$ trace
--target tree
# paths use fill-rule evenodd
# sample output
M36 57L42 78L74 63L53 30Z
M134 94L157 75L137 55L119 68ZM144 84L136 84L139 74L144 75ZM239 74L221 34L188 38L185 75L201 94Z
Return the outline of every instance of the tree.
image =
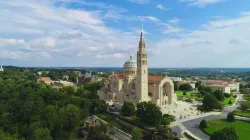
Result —
M151 125L158 124L162 118L162 112L161 112L159 107L158 107L154 104L150 102L140 102L142 103L138 103L137 106L136 115L144 122Z
M63 125L63 128L69 133L79 124L80 120L80 110L77 106L70 104L69 104L65 107L60 109L59 113L60 113L61 120Z
M142 140L143 135L142 134L141 129L137 128L136 126L135 129L134 127L131 133L132 137L132 140Z
M215 93L213 93L216 98L220 101L223 101L225 96L224 95L222 92L223 91L217 90L215 91L213 92Z
M55 106L51 105L47 105L44 110L43 117L45 121L47 124L48 128L51 128L55 125L56 121L58 118L57 110Z
M221 129L217 131L216 131L211 135L210 140L239 140L239 138L234 128L235 127L228 127Z
M207 128L207 124L206 120L203 119L200 123L199 127L202 129Z
M34 133L31 138L33 140L42 140L40 139L45 140L52 140L51 136L50 135L50 131L46 128L39 128L35 130Z
M202 105L205 110L220 109L222 109L222 105L221 104L216 98L214 95L209 94L205 96L204 97L202 102L203 104Z
M249 88L240 88L240 92L243 94L248 94L249 92Z
M242 103L241 101L240 108L244 111L250 108L250 103L247 101L243 101Z
M234 114L233 113L229 113L227 116L227 121L231 122L235 120Z
M186 96L187 94L185 90L183 93L183 96Z
M197 81L195 84L196 89L197 88L201 85L202 81Z
M203 97L204 96L210 94L210 93L203 90L201 90L200 93Z
M125 101L121 109L122 116L123 115L129 117L129 116L133 116L135 113L135 107L133 103L128 101L129 102Z
M188 91L192 91L193 89L191 85L189 84L182 84L184 85L180 85L179 89L182 90Z
M174 81L174 90L177 91L178 91L180 86L178 81Z

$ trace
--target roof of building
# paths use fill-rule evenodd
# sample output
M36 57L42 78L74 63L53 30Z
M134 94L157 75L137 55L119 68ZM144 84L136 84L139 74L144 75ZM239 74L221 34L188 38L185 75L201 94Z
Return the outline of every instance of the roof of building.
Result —
M51 81L50 77L40 77L40 80L44 82L51 82Z
M237 84L239 82L231 81L229 82L227 83L229 84Z
M213 84L209 86L213 87L228 87L228 85L222 84Z
M137 63L136 60L129 60L124 63L124 67L137 67Z
M162 81L165 77L161 76L148 76L148 81L151 81L158 82Z
M180 85L187 84L193 84L195 83L189 82L179 82Z
M201 82L224 82L221 80L204 80Z
M114 74L114 73L107 78L110 79L115 76L119 78L118 79L124 80L126 78L121 74Z

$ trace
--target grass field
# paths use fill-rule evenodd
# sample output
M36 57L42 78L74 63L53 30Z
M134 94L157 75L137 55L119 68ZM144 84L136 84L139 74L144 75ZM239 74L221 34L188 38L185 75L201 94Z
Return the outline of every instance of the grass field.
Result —
M211 135L214 131L221 129L225 127L233 126L235 128L236 132L239 137L240 140L245 140L249 139L250 135L250 123L248 122L241 121L237 120L233 122L229 122L224 119L219 119L215 120L207 121L208 128L205 128L205 131Z
M243 111L243 110L238 109L233 112L235 115L246 117L249 117L250 119L250 110Z
M221 104L225 106L230 106L234 104L236 100L237 99L232 97L228 98L225 97L224 101L221 101ZM231 98L232 104L227 103L230 101Z
M109 123L110 122L112 122L112 119L109 115L105 114L96 114L96 116L105 121Z
M201 97L199 93L191 91L187 91L186 93L188 94L184 95L183 96L183 91L176 91L177 97L182 98L183 98L183 97L197 100L202 101L203 99L202 95Z
M184 98L184 97L186 98L193 99L201 101L203 100L203 96L202 96L198 93L197 92L189 91L185 92L188 94L184 95L183 96L183 91L176 91L177 96L180 100L180 98ZM224 101L221 101L221 104L224 106L230 106L234 104L236 100L237 99L232 97L228 98L225 97ZM228 103L231 98L232 104L230 104Z

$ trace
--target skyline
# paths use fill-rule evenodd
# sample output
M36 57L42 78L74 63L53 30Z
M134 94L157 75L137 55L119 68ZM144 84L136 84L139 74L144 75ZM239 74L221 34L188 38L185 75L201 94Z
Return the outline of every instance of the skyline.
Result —
M0 30L0 65L30 66L51 67L122 67L125 61L128 60L131 52L136 57L136 52L138 49L141 26L143 24L146 43L146 48L149 56L148 63L150 68L162 67L165 68L183 68L228 67L233 68L238 67L247 68L250 64L249 57L250 59L250 42L249 38L250 34L250 6L247 5L247 0L241 0L239 3L234 0L177 0L173 1L157 0L125 0L119 1L97 0L45 0L41 2L37 0L7 0L0 3L0 19L1 23Z

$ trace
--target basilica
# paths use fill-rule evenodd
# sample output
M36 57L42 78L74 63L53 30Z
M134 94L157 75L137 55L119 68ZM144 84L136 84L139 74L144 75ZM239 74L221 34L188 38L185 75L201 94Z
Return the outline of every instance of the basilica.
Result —
M125 101L131 101L135 103L146 101L152 102L153 103L160 107L169 105L174 103L176 96L174 92L174 85L172 81L168 77L158 76L148 76L148 58L147 54L145 41L143 35L143 31L142 29L139 43L139 47L137 53L137 59L136 61L131 54L129 60L124 63L121 73L117 74L113 72L104 82L104 86L97 92L101 100L105 100L106 102L121 103Z

